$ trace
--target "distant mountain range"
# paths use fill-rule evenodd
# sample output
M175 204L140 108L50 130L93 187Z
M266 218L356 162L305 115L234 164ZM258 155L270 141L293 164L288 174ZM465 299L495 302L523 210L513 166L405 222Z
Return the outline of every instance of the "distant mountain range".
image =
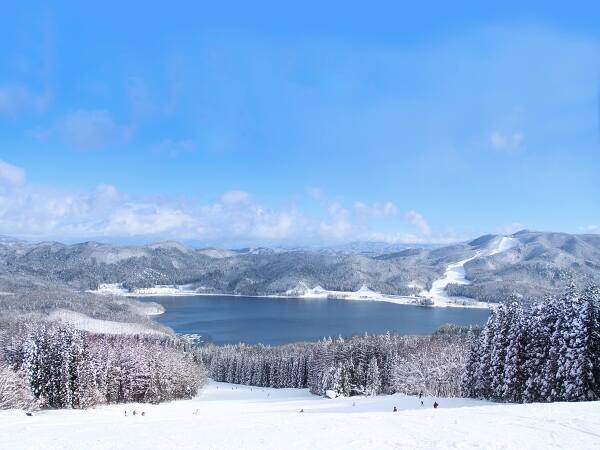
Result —
M525 299L533 299L561 290L569 277L582 285L589 282L600 282L600 235L577 235L562 233L522 231L510 236L511 245L503 249L500 235L486 235L469 242L438 247L402 248L363 243L328 249L294 249L268 248L233 250L213 248L197 249L172 241L139 246L120 246L91 242L69 245L56 242L30 243L5 237L0 238L0 292L11 292L25 286L40 286L46 283L80 291L95 289L101 284L120 283L127 289L144 288L160 285L188 285L203 292L252 295L281 294L301 286L316 287L336 291L356 291L365 286L380 293L399 295L416 295L431 288L433 282L443 276L449 265L463 260L465 277L469 284L449 284L446 289L449 294L485 301L498 301L512 294Z

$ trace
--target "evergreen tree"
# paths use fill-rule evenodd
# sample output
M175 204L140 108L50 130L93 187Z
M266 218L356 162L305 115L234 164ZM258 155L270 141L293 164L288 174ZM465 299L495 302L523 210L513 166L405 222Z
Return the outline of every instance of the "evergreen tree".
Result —
M513 302L508 306L507 317L509 324L507 332L507 345L504 368L503 378L504 382L502 392L498 394L501 400L518 403L523 401L523 394L527 377L525 364L526 356L526 347L528 339L528 325L520 303Z
M376 395L380 392L381 388L380 372L378 365L377 360L374 355L370 360L368 366L366 376L366 380L365 393L368 395Z

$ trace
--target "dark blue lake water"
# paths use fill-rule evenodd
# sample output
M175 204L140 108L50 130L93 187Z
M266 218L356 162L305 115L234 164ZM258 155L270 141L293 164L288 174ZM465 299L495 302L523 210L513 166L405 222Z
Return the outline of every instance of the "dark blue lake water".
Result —
M146 299L162 304L166 310L164 314L157 317L158 321L179 333L201 335L204 342L213 342L217 344L245 342L254 344L259 343L274 345L298 341L314 341L327 336L350 336L354 334L380 334L389 330L404 334L428 335L444 324L471 325L483 325L489 316L489 310L454 308L431 308L379 302L333 300L322 299L262 298L220 296L156 297Z

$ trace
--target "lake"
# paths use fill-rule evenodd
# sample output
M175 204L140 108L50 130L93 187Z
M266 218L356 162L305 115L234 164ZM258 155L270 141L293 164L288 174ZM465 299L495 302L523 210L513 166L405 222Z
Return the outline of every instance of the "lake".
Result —
M233 296L170 296L139 299L160 303L167 311L156 319L179 334L200 334L202 341L220 344L244 342L254 344L259 343L275 345L298 341L315 341L327 336L350 336L356 334L380 334L388 331L419 335L430 334L444 324L471 325L484 325L490 313L484 309L448 308L436 308L402 305L380 302L314 299L237 297Z

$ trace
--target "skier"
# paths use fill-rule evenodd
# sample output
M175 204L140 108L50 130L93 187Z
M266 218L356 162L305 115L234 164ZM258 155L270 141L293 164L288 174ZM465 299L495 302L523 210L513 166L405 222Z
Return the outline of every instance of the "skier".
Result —
M125 417L127 416L127 412L126 409L124 413Z
M424 403L422 399L420 402L421 407L422 406L424 406Z
M439 405L438 404L436 400L433 405L434 409L437 409Z
M143 416L145 416L145 412L143 410L141 414Z
M419 399L421 399L423 395L423 393L421 390L419 393Z
M133 416L136 416L136 410L133 410L133 414L132 412Z
M397 407L395 406L394 405L393 412L397 412Z

